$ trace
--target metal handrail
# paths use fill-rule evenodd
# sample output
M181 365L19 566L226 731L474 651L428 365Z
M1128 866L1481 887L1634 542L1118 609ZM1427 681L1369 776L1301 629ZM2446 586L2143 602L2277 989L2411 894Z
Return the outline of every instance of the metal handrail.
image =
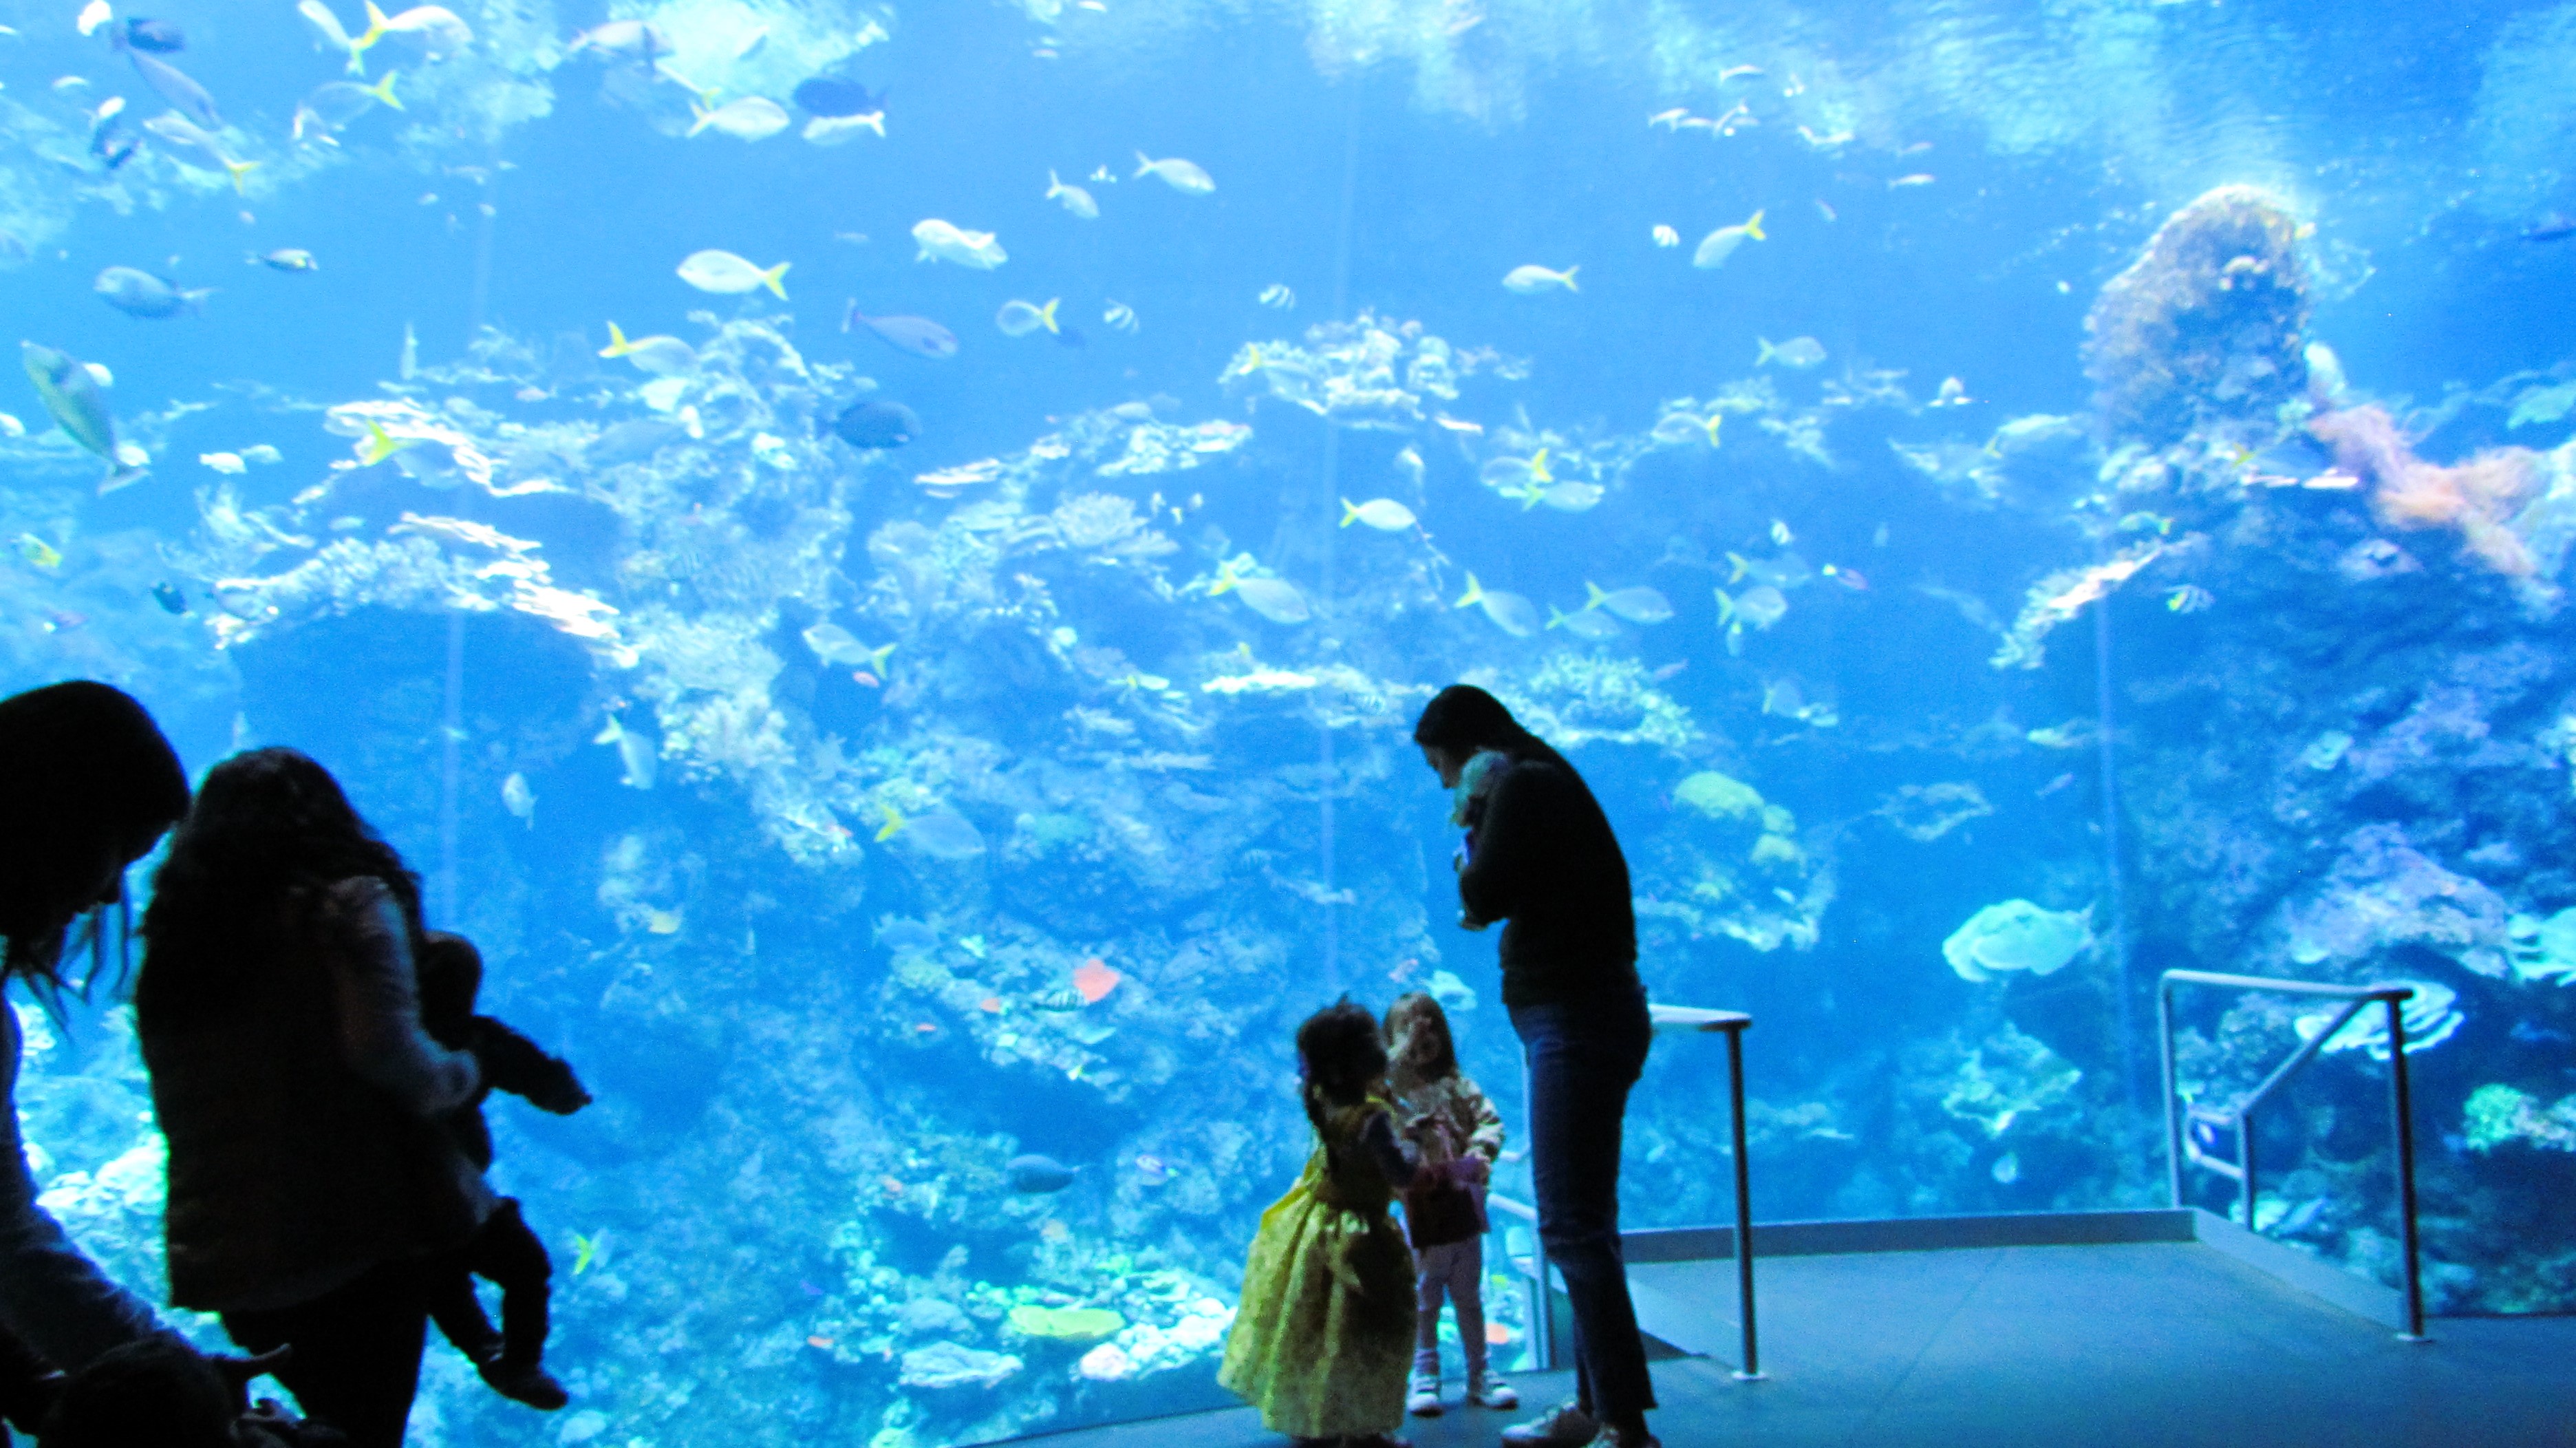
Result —
M2255 1213L2257 1190L2252 1115L2295 1073L2315 1058L2343 1027L2374 1002L2385 1004L2391 1065L2391 1099L2402 1244L2405 1327L2397 1335L2405 1341L2425 1341L2409 1084L2403 1004L2417 993L2408 985L2356 986L2174 969L2160 976L2158 998L2164 1104L2171 1204L2184 1207L2184 1168L2190 1164L2237 1182L2243 1227L2258 1232ZM2232 1107L2221 1109L2195 1103L2185 1113L2177 1093L2172 989L2181 984L2338 999L2349 1003L2322 1029L2313 1035ZM2194 1125L2233 1131L2236 1147L2235 1161L2208 1155L2183 1125L2186 1113Z
M1758 1365L1752 1235L1741 1036L1754 1020L1749 1013L1650 1003L1650 1021L1655 1032L1723 1033L1727 1037L1736 1217L1734 1244L1737 1262L1743 1364L1732 1376L1748 1382L1765 1378ZM1550 1270L1544 1240L1537 1230L1538 1214L1533 1206L1494 1193L1488 1197L1489 1206L1532 1223L1531 1277L1536 1286L1530 1324L1533 1351L1544 1368L1554 1366L1553 1321L1550 1300ZM1523 1100L1530 1100L1528 1076L1524 1060Z

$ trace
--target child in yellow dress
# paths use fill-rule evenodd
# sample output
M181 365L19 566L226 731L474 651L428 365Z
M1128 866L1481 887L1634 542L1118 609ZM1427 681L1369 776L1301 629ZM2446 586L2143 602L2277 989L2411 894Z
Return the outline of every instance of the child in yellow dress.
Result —
M1264 1213L1251 1249L1239 1309L1226 1345L1219 1382L1262 1410L1265 1425L1309 1448L1402 1448L1392 1432L1403 1420L1415 1320L1413 1255L1387 1210L1393 1195L1412 1182L1419 1155L1398 1133L1383 1079L1388 1062L1375 1017L1346 998L1306 1019L1297 1034L1304 1103L1318 1142L1299 1182Z

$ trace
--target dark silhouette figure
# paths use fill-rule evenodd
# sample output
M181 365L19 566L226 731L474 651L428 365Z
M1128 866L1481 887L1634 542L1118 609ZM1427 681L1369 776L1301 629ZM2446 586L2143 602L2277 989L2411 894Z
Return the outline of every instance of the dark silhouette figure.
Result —
M1467 831L1457 863L1463 927L1474 930L1508 920L1500 944L1502 995L1524 1047L1530 1083L1530 1149L1541 1240L1566 1281L1573 1311L1577 1397L1538 1419L1504 1431L1506 1443L1654 1448L1644 1415L1656 1403L1620 1253L1617 1184L1625 1104L1647 1056L1652 1026L1639 977L1628 871L1611 827L1581 776L1556 751L1521 727L1501 703L1474 686L1452 685L1430 700L1413 731L1427 762L1457 797L1453 821Z
M399 1448L417 1385L431 1287L442 1261L472 1238L494 1209L489 1187L440 1121L483 1088L474 1056L439 1045L421 1027L414 960L424 938L416 876L360 818L328 771L295 750L265 749L230 758L210 771L156 878L135 1005L141 1043L168 1149L167 1260L174 1303L220 1314L231 1339L253 1353L292 1346L293 1357L276 1371L311 1415L346 1434L353 1448Z
M431 1288L430 1313L445 1337L470 1358L495 1391L545 1411L564 1407L568 1395L541 1364L549 1326L551 1260L540 1238L526 1225L518 1199L502 1197L477 1233L456 1253ZM570 1067L503 1022L474 1012L484 971L480 953L467 939L449 932L429 932L418 961L423 1023L432 1038L453 1049L470 1051L484 1067L483 1090L441 1119L463 1152L479 1169L488 1169L495 1155L481 1103L492 1089L511 1092L552 1113L570 1115L593 1100ZM502 1328L496 1332L475 1294L476 1275L502 1288Z
M247 1381L278 1365L278 1359L207 1358L172 1338L156 1337L113 1350L74 1375L36 1437L38 1448L345 1448L345 1438L322 1424L301 1422L273 1401L248 1402Z
M0 699L0 935L7 938L0 976L28 982L41 995L66 985L58 965L67 928L84 911L122 899L124 871L189 809L186 772L149 714L132 698L108 685L76 680ZM79 1368L113 1348L149 1339L164 1331L149 1306L105 1277L36 1203L38 1188L28 1167L13 1102L22 1046L16 1015L0 1008L0 1327L23 1350L9 1355L22 1389L0 1412L41 1413L51 1367Z

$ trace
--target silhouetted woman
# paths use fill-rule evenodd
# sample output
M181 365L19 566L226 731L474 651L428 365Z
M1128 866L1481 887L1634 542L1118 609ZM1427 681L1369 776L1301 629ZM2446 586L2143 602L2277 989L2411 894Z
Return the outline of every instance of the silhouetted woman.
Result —
M295 750L264 749L231 758L210 771L158 874L145 925L148 949L136 996L139 1034L169 1152L166 1233L172 1297L178 1305L219 1313L232 1340L253 1352L291 1345L293 1358L279 1373L309 1414L347 1433L353 1448L399 1448L417 1383L427 1313L428 1255L462 1241L491 1209L489 1189L432 1119L470 1098L480 1082L473 1057L438 1046L420 1027L413 954L423 935L416 876L358 816L329 772Z
M1474 931L1507 919L1499 948L1503 998L1525 1051L1531 1094L1530 1148L1540 1236L1567 1285L1573 1315L1577 1397L1533 1421L1504 1430L1505 1444L1655 1448L1644 1414L1656 1404L1620 1253L1617 1184L1625 1103L1647 1056L1652 1026L1639 977L1629 874L1606 817L1579 774L1556 751L1521 727L1501 703L1474 686L1452 685L1430 700L1413 731L1427 762L1457 797L1452 820L1468 831L1458 862L1462 925Z
M147 851L189 807L186 774L160 730L138 702L106 684L69 681L0 700L0 935L7 939L1 975L49 988L62 984L57 965L66 929L80 912L120 899L125 868ZM164 1331L149 1306L111 1281L69 1242L59 1225L35 1203L38 1189L26 1163L13 1102L22 1045L15 1013L0 1007L0 1194L0 1326L62 1369L78 1369L111 1350ZM43 1405L13 1396L0 1408L24 1428ZM45 1369L17 1350L9 1364L11 1384Z

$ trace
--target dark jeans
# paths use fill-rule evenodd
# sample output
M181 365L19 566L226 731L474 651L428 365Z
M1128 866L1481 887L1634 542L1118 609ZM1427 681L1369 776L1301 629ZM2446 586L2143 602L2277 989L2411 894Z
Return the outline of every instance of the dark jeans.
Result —
M305 1415L341 1430L352 1448L401 1448L417 1385L426 1332L428 1258L382 1264L347 1285L310 1302L279 1310L223 1313L224 1329L236 1345L254 1354L288 1345L294 1349L291 1359L275 1374L295 1395Z
M495 1362L535 1367L540 1361L549 1329L551 1259L542 1243L524 1221L518 1200L504 1197L467 1245L441 1261L429 1289L429 1312L448 1340L480 1365ZM496 1333L475 1292L473 1278L479 1275L502 1288L502 1329Z
M1540 1236L1552 1263L1564 1277L1571 1304L1578 1401L1600 1420L1626 1429L1643 1425L1645 1411L1656 1405L1624 1270L1618 1222L1618 1185L1623 1117L1629 1091L1640 1076L1652 1036L1643 988L1624 984L1581 1000L1511 1007L1511 1020L1524 1045L1530 1086L1531 1156Z

